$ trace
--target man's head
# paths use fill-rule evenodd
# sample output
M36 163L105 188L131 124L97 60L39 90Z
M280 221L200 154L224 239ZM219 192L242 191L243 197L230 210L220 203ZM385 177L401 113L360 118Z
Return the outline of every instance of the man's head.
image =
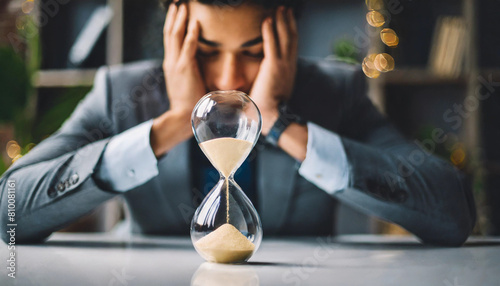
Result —
M180 1L160 0L165 7L173 3L188 3L189 19L196 19L200 26L200 34L198 45L197 59L208 91L215 90L239 90L249 93L258 73L263 56L263 47L261 27L263 20L267 17L272 16L276 8L280 6L298 8L299 0L188 0Z

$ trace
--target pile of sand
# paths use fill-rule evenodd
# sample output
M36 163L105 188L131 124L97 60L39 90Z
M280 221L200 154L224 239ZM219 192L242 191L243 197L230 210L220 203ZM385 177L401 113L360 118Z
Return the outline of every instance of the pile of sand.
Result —
M232 225L226 223L218 228L195 243L197 250L204 254L205 257L208 261L222 263L230 263L243 262L251 256L256 246L251 242L237 229Z

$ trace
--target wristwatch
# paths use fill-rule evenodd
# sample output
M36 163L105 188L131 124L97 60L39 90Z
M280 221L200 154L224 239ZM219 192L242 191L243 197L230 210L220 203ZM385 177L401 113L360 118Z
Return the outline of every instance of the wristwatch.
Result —
M265 138L265 141L275 147L278 147L278 141L281 135L288 126L293 123L305 124L305 121L299 116L293 113L289 107L284 102L278 106L279 116L270 130L268 134Z

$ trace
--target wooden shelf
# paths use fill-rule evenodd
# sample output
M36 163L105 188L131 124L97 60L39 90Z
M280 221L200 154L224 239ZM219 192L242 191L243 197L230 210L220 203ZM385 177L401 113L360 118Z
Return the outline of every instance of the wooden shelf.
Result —
M416 68L412 69L397 69L391 72L384 74L380 77L386 84L393 85L467 85L467 77L464 75L460 75L459 77L453 78L444 77L433 74L429 71L425 69L421 68Z
M432 72L422 68L407 68L393 71L382 75L380 77L384 84L393 85L463 85L467 85L467 75L463 74L458 77L454 78L443 77L432 74ZM500 81L500 69L496 68L487 68L480 70L479 74L489 78L491 74L493 81Z
M93 86L94 77L96 73L97 69L86 69L84 70L46 70L40 71L36 73L33 79L33 83L35 87L39 88L56 87L64 87L87 86Z

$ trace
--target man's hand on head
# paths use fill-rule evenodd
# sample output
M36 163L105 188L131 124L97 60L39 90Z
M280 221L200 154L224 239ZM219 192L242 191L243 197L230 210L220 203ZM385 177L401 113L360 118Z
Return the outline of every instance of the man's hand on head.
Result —
M251 90L250 95L258 106L263 116L263 124L262 133L266 136L279 115L278 107L281 102L287 100L292 94L296 72L297 64L298 36L296 21L291 8L279 7L274 18L269 17L264 20L262 26L262 31L264 46L264 58L262 62L256 79ZM273 21L275 24L276 30L273 28Z
M162 115L154 120L151 132L151 146L156 156L161 156L170 150L178 144L192 136L190 121L190 116L194 107L201 97L207 92L202 78L196 57L199 32L199 23L193 19L188 22L188 13L186 4L177 5L171 4L168 11L164 28L164 43L165 57L163 63L167 94L170 102L170 109Z
M164 30L164 40L165 56L163 65L165 76L167 92L170 102L171 110L190 113L200 98L207 92L204 84L196 58L199 32L199 23L194 19L188 20L187 4L181 4L178 8L175 4L171 4L166 19Z

